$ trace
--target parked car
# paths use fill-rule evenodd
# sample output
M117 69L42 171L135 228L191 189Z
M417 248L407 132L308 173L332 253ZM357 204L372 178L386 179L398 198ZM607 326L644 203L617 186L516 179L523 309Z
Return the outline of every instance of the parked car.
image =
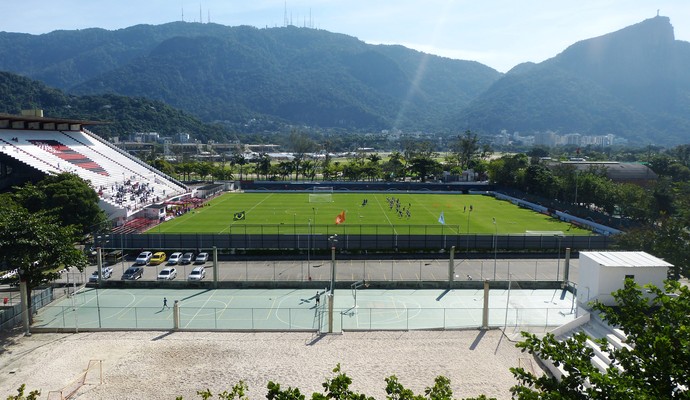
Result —
M159 272L157 279L160 280L172 280L176 278L177 272L175 268L173 267L166 267Z
M167 263L169 265L176 265L179 263L182 256L182 253L180 252L175 252L170 255L170 256Z
M180 260L180 264L185 265L185 264L189 264L193 262L195 256L193 252L186 252L188 253L184 253Z
M139 279L142 277L143 273L143 268L134 266L127 269L122 276L121 280L134 280Z
M205 267L201 266L196 266L198 267L193 268L188 277L188 280L192 281L195 280L202 280L205 276Z
M207 262L209 257L209 254L205 252L203 252L198 254L194 261L195 264L203 264Z
M164 252L157 252L155 253L154 253L150 260L150 265L158 265L166 261L166 253Z
M140 253L135 262L138 265L147 265L150 261L153 255L151 251L145 251Z
M102 266L102 279L107 279L111 277L112 276L113 268L108 266L104 266L103 268ZM96 269L89 278L89 282L98 282L98 270Z

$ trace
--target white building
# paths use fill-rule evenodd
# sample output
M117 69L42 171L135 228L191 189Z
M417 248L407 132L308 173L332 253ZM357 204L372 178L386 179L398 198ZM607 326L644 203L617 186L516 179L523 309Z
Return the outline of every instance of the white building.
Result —
M640 287L650 283L658 287L662 288L668 275L668 271L673 265L663 260L644 252L580 252L577 291L578 304L586 307L589 302L597 300L606 305L614 306L615 302L611 293L623 288L625 279L632 278Z

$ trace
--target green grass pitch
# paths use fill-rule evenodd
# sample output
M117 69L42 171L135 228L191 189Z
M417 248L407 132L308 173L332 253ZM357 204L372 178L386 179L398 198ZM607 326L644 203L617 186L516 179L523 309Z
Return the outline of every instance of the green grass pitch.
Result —
M148 233L226 233L303 234L313 232L364 234L492 234L496 231L500 234L523 234L527 231L561 232L567 235L590 235L590 231L579 228L542 214L518 207L509 202L482 195L441 194L369 193L333 193L331 203L309 203L309 193L269 193L226 193L212 200L205 206L152 228ZM390 196L396 198L406 210L401 217L395 206L391 209L387 200ZM336 216L345 210L345 223L335 225ZM245 212L245 220L234 220L234 213ZM446 224L438 222L442 212ZM366 198L367 205L361 205Z

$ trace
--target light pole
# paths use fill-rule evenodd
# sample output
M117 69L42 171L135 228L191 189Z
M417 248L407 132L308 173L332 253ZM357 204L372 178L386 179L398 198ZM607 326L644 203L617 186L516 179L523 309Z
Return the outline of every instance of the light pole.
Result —
M494 282L496 280L497 260L497 225L495 217L492 219L494 226L495 230L494 235L494 269L493 278Z
M470 222L470 218L473 207L470 204L467 221L466 238L466 254L469 264L469 240Z
M311 269L310 255L311 249L311 236L312 232L311 223L311 219L309 219L308 222L308 238L307 236L308 242L308 249L307 253L308 263L308 281L311 281L310 269Z
M560 277L560 256L561 240L563 236L564 235L555 235L558 241L558 253L557 266L557 270L556 281L559 281Z
M336 267L335 254L337 239L337 234L333 234L335 235L329 237L329 241L331 242L331 275L330 290L330 294L333 295L334 293L334 289L336 278Z
M334 320L333 316L334 300L334 291L336 275L335 252L335 245L337 241L337 233L332 236L328 238L331 243L331 283L330 292L328 295L328 332L331 333L333 332L333 326Z

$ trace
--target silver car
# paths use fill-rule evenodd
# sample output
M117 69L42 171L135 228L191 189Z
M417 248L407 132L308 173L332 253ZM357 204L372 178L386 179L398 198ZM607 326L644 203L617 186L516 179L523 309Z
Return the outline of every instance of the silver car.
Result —
M168 259L167 264L170 265L175 265L179 263L183 255L181 252L173 252Z
M184 253L180 259L179 263L182 265L184 265L189 264L193 262L195 256L193 252L186 252L188 253Z
M195 264L204 264L208 261L209 255L208 253L204 252L198 254L194 261Z
M158 280L172 280L176 278L177 272L175 268L173 267L166 267L160 271L157 277Z
M151 251L145 251L140 253L135 262L138 265L147 265L150 261L153 255Z
M192 281L197 280L202 280L205 276L205 268L202 266L196 266L190 273L188 277L188 280Z

